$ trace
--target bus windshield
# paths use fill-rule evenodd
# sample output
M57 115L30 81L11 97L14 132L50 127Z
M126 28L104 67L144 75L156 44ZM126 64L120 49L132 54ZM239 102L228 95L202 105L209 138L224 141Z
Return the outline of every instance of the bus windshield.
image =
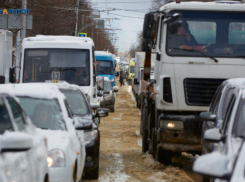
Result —
M245 57L245 13L237 12L219 12L197 11L174 11L170 13L179 13L180 17L176 21L168 23L167 42L167 46L166 51L168 55L173 56L199 56L201 57L205 55L215 57Z
M25 49L24 63L23 82L53 82L57 83L60 81L65 81L69 83L74 84L81 86L90 86L90 61L89 50L75 49Z
M113 75L113 65L111 61L97 60L96 63L97 74L102 75Z

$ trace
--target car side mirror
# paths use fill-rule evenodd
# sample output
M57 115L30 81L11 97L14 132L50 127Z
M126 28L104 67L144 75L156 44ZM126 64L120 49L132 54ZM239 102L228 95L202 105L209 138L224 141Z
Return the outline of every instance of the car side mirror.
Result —
M115 72L115 76L118 77L119 76L119 72L117 72L119 71Z
M216 115L214 115L208 112L202 112L202 114L201 112L199 116L200 120L205 121L213 121L213 123L216 119Z
M134 85L138 85L139 83L137 79L138 78L134 78Z
M88 122L85 120L84 122L83 119L78 118L74 118L74 126L76 130L91 130L92 128L92 122Z
M114 86L113 88L113 92L118 92L119 91L119 87L118 86Z
M26 151L32 148L33 147L33 143L32 136L21 132L9 132L5 134L0 138L1 144L1 152L19 152Z
M210 129L206 131L205 131L204 135L204 139L210 142L220 142L222 138L221 135L219 128L213 128L211 129Z
M11 83L15 83L15 71L14 67L10 67L12 68L9 68L9 82Z
M5 76L0 75L0 84L4 84L5 82Z
M98 90L104 90L104 77L97 77Z
M203 155L197 158L193 166L193 171L200 174L204 176L208 176L209 177L222 179L229 180L231 176L231 173L229 169L228 171L228 166L229 160L228 162L227 156L218 152L211 152L213 153Z
M96 111L96 112L95 116L98 117L107 117L109 113L109 110L105 108L98 108Z
M97 94L98 97L102 97L103 96L103 92L102 91L98 91Z
M92 109L96 109L100 107L100 104L98 103L90 103L90 105Z

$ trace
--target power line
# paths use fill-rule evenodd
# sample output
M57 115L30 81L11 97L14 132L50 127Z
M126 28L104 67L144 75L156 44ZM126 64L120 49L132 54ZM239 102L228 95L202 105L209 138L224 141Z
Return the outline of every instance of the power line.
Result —
M116 3L114 4L125 3L149 3L149 1L137 1L131 2L133 1L123 2L116 2L110 1L107 1L103 2L95 2L98 3L114 3L112 4Z
M110 14L119 16L123 17L132 18L141 19L145 19L140 17L135 17L122 15L117 14L113 13L108 13ZM101 13L105 13L107 12L103 12Z

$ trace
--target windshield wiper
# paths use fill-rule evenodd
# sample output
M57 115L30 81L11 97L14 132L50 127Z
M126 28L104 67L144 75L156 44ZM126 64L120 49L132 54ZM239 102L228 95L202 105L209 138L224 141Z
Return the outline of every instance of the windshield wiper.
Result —
M176 50L180 50L192 52L196 52L201 54L206 57L208 57L213 60L217 63L218 63L218 60L217 59L202 52L194 49L186 49L174 48L170 48Z

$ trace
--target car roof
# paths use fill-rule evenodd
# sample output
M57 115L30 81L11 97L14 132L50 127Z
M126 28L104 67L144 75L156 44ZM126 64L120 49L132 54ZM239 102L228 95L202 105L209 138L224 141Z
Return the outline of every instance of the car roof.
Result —
M66 82L64 82L55 84L59 89L76 90L80 90L84 95L86 95L82 89L82 88L77 85L73 84L70 84Z
M0 85L1 94L2 93L9 93L15 95L21 96L25 96L43 99L52 99L57 98L65 99L65 97L54 84L48 83L25 83L21 84L6 84Z

